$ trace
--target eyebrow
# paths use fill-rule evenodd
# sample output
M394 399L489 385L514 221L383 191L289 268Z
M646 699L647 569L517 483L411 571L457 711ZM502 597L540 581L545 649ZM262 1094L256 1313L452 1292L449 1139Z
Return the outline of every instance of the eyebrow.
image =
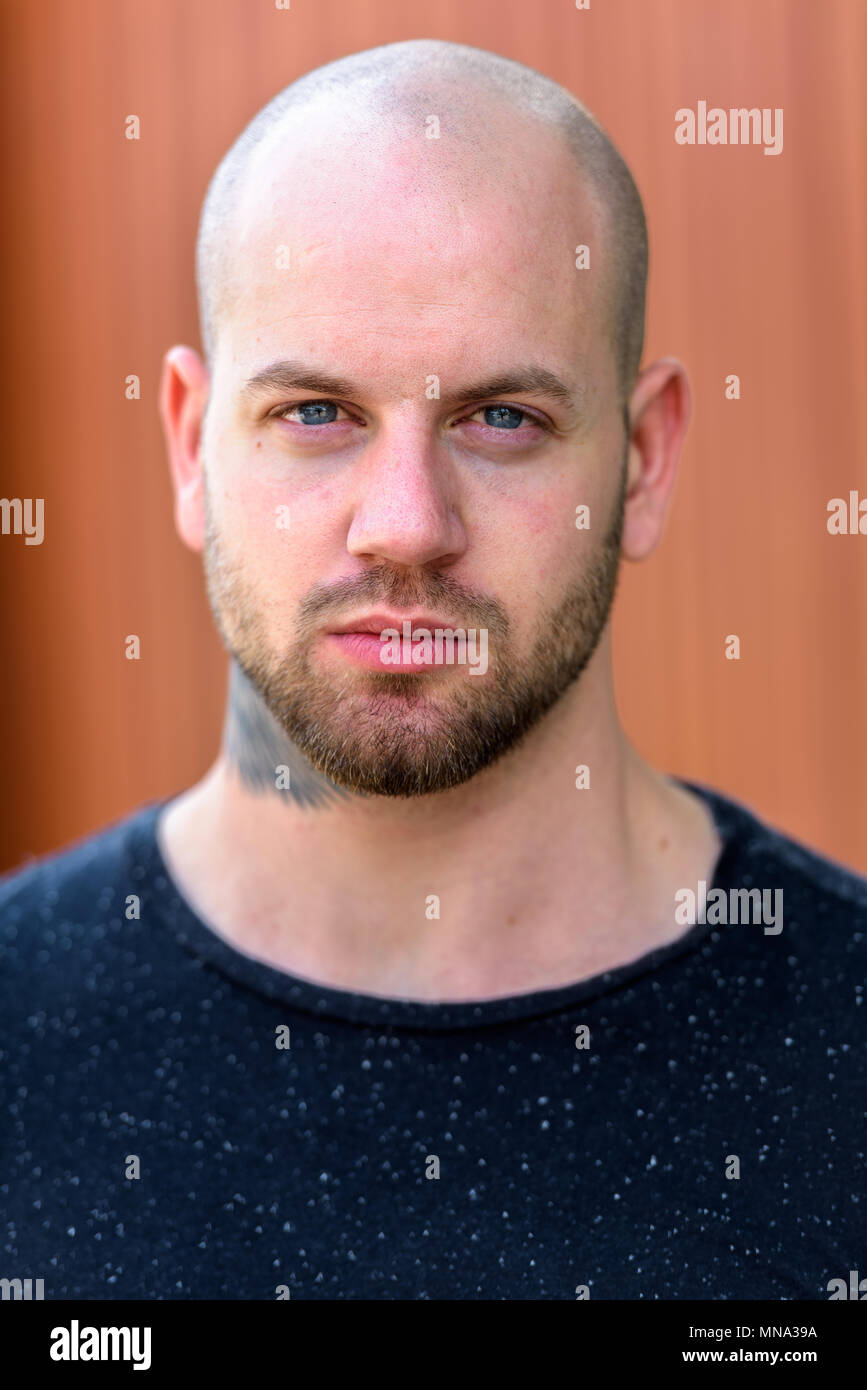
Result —
M544 395L555 399L572 412L581 413L585 404L585 391L581 385L571 388L551 370L537 365L529 365L503 372L445 393L441 398L451 404L460 404L476 399L523 394ZM267 365L253 374L241 387L241 399L252 399L275 390L303 390L346 398L356 398L364 394L358 386L347 379L316 369L311 369L301 362L281 358Z

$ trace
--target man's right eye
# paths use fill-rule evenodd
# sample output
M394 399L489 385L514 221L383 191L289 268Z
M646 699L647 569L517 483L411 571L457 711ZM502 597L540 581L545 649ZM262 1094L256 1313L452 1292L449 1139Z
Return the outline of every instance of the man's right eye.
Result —
M334 401L320 400L315 400L284 407L275 413L275 417L288 420L292 417L292 422L308 426L326 425L334 422L337 418L337 413L341 408Z

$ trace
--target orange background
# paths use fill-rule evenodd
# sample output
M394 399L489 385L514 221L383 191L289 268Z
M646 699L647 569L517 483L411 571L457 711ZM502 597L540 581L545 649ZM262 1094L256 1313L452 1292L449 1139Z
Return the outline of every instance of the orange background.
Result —
M645 357L677 355L689 368L696 404L666 540L654 559L624 574L615 622L619 701L625 724L642 751L663 768L716 785L829 855L867 871L867 537L827 535L827 501L867 487L862 392L865 380L865 67L867 4L855 0L593 0L585 13L568 0L293 0L287 12L267 0L11 0L0 7L3 315L0 324L4 496L45 498L45 543L26 547L22 536L1 536L3 868L90 831L147 799L167 795L194 781L211 761L219 739L226 666L207 608L198 561L177 541L156 401L162 353L176 341L198 344L192 260L198 211L211 172L242 126L274 93L306 70L349 52L408 37L442 37L489 48L534 66L574 91L600 119L630 164L648 210L651 268ZM674 142L674 112L704 99L709 105L784 108L784 153L771 158L758 147L681 147ZM142 400L124 400L127 374L141 376ZM141 661L125 660L124 637L141 636ZM725 400L724 378L740 375L742 400ZM124 139L124 117L141 117L141 140ZM741 661L725 660L724 639L739 634Z

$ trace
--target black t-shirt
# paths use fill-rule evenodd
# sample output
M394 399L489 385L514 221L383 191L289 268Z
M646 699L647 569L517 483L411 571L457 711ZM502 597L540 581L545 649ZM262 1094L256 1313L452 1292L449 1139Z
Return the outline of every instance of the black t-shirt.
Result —
M739 889L783 890L782 930L743 920L686 926L679 940L628 965L568 987L478 1003L412 1003L320 987L242 956L197 918L173 885L155 842L156 804L62 854L33 864L0 882L0 1225L3 1277L44 1279L45 1298L292 1299L828 1299L828 1282L867 1268L865 1229L865 1009L863 1005L867 881L798 846L725 797L693 786L710 803L724 846L712 886L733 918Z

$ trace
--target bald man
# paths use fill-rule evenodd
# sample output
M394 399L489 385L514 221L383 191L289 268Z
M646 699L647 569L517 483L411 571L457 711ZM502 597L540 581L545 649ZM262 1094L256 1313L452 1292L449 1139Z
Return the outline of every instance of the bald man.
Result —
M556 83L510 60L459 45L417 40L354 55L302 77L266 106L223 159L205 198L197 258L204 355L180 345L166 355L161 398L180 539L202 557L214 619L231 660L224 746L200 784L6 880L2 892L8 1097L5 1273L44 1276L49 1297L196 1299L827 1299L863 1252L856 1225L863 1173L858 1124L867 882L777 834L728 797L657 772L632 749L617 718L611 675L610 615L620 558L641 561L658 545L691 407L685 370L671 357L641 366L647 245L642 204L627 168L594 118Z

